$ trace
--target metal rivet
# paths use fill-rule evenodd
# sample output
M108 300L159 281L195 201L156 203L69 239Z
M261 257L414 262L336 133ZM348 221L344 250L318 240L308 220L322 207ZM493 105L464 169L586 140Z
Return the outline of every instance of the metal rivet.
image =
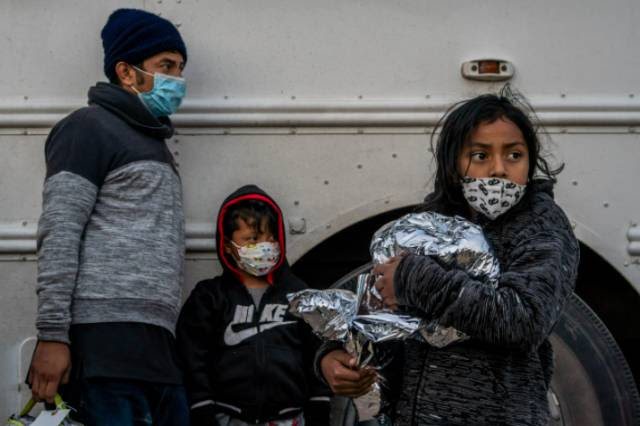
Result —
M392 156L392 158L397 158L397 154L395 153L393 153Z
M388 204L391 202L389 200L385 200L384 204Z
M291 99L294 100L296 99L296 96L291 96Z
M503 64L504 65L501 65L500 69L502 70L500 71L506 72L507 70L507 66Z
M576 186L578 185L578 181L577 180L573 180L572 183L572 185Z
M179 143L179 139L175 139L174 143L175 142L177 145Z
M327 181L326 179L324 182L325 185L328 185L329 183L328 179Z
M566 98L566 94L565 93L561 93L560 96L562 98Z
M330 229L331 227L330 223L329 225L328 223L326 226L326 229Z
M24 129L26 130L23 130L22 134L24 135L28 135L28 130Z
M230 131L229 133L229 130L224 130L223 133L225 135L229 135Z
M358 129L357 132L359 134L363 134L364 132L364 130L362 129Z
M609 207L609 203L608 202L604 202L603 205L603 207L607 208Z
M636 131L637 130L633 127L630 127L629 129L629 133L635 133Z
M229 99L229 98L226 94L224 97L225 100Z
M624 261L626 262L624 262L624 267L628 267L629 266L629 262Z
M22 223L23 224L21 225L26 227L28 224L28 222L27 221L23 221Z
M25 95L24 98L25 101L29 99L29 97Z
M298 206L300 204L299 201L296 200L296 202L295 200L293 204L296 206Z
M476 71L478 70L478 66L474 64L474 65L471 66L471 70L475 72Z
M162 4L162 0L158 0L157 2L158 4Z
M430 99L431 95L430 97L430 94L426 94L425 97L426 99Z
M358 164L357 167L358 169L362 169L364 167L360 164Z
M182 24L182 23L179 22L174 25L178 28L180 28Z
M182 3L182 0L177 0L175 1L179 4Z
M358 99L363 99L363 96L362 95L358 95Z
M629 93L629 98L634 98L635 96L632 92L630 95Z
M179 156L179 152L177 151L175 151L174 154L174 156Z

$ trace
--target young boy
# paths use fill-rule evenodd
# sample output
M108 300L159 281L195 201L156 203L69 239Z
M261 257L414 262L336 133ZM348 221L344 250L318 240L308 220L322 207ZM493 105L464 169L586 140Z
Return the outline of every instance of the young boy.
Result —
M216 240L218 256L223 268L221 276L199 282L184 305L177 326L178 346L182 360L193 425L224 426L257 425L329 425L329 390L313 375L313 355L319 344L306 324L289 313L286 294L304 289L306 285L291 273L285 255L285 234L281 210L269 196L256 186L250 185L239 189L225 200L218 215Z

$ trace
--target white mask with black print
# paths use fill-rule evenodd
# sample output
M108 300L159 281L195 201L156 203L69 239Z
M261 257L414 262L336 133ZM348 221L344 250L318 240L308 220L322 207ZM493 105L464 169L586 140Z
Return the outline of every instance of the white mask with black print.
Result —
M238 266L246 272L254 276L263 276L269 273L278 262L280 255L280 248L278 243L272 242L263 242L256 244L250 244L245 246L241 246L232 241L231 242L237 249L239 259L237 260Z
M464 197L473 209L493 220L506 212L519 202L525 193L526 185L517 184L507 179L497 178L474 178L466 176L462 178L462 188Z

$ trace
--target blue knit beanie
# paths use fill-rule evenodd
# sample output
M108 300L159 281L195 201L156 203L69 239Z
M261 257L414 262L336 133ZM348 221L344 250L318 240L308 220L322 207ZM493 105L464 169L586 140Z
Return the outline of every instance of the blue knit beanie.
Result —
M110 81L117 81L115 66L117 62L122 61L132 64L137 64L158 53L165 51L177 51L183 55L186 64L187 56L186 47L176 27L169 21L154 14L142 10L132 9L118 9L110 15L101 33L104 51L104 72Z

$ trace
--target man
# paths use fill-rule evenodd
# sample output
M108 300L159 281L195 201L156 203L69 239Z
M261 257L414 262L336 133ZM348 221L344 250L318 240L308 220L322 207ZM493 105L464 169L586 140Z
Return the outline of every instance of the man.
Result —
M188 410L180 372L176 363L174 330L180 306L184 263L184 219L180 179L172 156L164 141L174 133L168 116L177 109L186 90L181 74L187 59L186 47L176 27L165 19L141 10L119 9L110 16L101 33L104 47L104 71L111 83L99 83L89 90L89 106L72 113L52 129L45 146L47 172L43 193L43 210L38 229L38 342L33 357L28 378L34 397L51 402L61 383L69 382L66 397L90 425L128 425L144 419L147 423L174 425L188 424Z

